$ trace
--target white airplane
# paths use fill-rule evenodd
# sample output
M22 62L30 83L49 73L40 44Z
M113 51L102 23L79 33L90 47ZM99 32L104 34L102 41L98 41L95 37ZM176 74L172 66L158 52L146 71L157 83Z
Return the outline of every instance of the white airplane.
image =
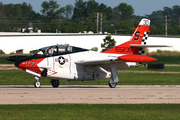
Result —
M128 68L129 65L134 64L138 64L144 62L155 61L156 59L151 57L145 56L144 53L146 47L168 47L163 45L146 45L146 41L148 37L149 30L150 20L146 19L142 19L139 24L135 31L130 40L120 45L114 47L101 53L96 52L81 48L72 46L57 45L46 47L40 49L34 54L30 56L11 56L6 58L7 60L15 62L15 66L27 73L33 75L36 80L34 84L35 87L40 87L40 83L39 78L41 77L50 78L53 87L59 87L59 80L73 81L99 80L98 79L110 78L109 87L114 88L119 80L116 71Z

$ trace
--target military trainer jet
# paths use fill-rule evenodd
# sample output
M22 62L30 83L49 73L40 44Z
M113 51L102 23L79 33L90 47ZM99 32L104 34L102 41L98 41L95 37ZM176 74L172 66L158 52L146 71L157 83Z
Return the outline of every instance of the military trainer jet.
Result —
M146 47L167 47L163 45L146 45L147 40L149 31L150 20L146 19L142 19L136 29L129 41L126 42L112 48L101 53L96 52L86 49L72 46L58 45L51 46L38 49L36 53L30 56L11 56L6 58L7 60L15 62L15 66L27 73L33 75L36 80L34 84L35 87L40 87L40 83L39 78L41 77L50 78L53 87L59 87L59 80L73 81L99 80L98 79L110 78L109 87L114 88L119 80L116 71L128 68L128 67L132 62L138 64L144 62L154 61L157 59L147 56L145 56L144 53Z

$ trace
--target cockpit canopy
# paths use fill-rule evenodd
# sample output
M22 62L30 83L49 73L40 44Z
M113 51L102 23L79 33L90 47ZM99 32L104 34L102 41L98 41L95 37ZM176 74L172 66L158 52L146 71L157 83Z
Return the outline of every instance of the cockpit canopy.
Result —
M61 55L80 52L86 51L90 51L87 49L85 49L77 47L65 45L55 45L53 46L44 47L38 50L37 51L34 55L38 56L36 57L47 56L52 56Z

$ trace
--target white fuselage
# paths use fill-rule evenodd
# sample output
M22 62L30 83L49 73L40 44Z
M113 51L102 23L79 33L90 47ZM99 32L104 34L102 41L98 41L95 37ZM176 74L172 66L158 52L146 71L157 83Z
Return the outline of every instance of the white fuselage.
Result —
M100 53L92 51L86 51L84 52L79 52L70 54L54 56L45 58L43 61L38 64L39 69L40 68L43 68L45 65L47 69L48 67L48 73L47 77L53 79L75 80L95 80L100 79L109 78L111 77L110 66L107 64L98 65L100 64L85 65L79 64L76 62L80 62L83 60L96 60L97 58L100 60L114 58L116 58L120 56L119 54L110 54ZM127 68L129 63L127 61L127 65L123 66L117 64L117 70Z

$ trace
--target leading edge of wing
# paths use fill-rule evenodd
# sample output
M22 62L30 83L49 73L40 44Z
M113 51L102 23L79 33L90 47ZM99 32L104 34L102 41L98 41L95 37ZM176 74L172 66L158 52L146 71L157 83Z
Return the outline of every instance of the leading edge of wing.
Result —
M117 59L118 58L114 59L115 58L111 59L102 59L88 60L82 60L74 62L77 64L88 65L93 65L102 64L106 64L111 62L115 62ZM120 62L119 60L118 62ZM121 62L122 62L122 61L121 60Z
M132 44L129 46L134 47L142 48L151 47L172 47L172 45L140 45L136 44Z

